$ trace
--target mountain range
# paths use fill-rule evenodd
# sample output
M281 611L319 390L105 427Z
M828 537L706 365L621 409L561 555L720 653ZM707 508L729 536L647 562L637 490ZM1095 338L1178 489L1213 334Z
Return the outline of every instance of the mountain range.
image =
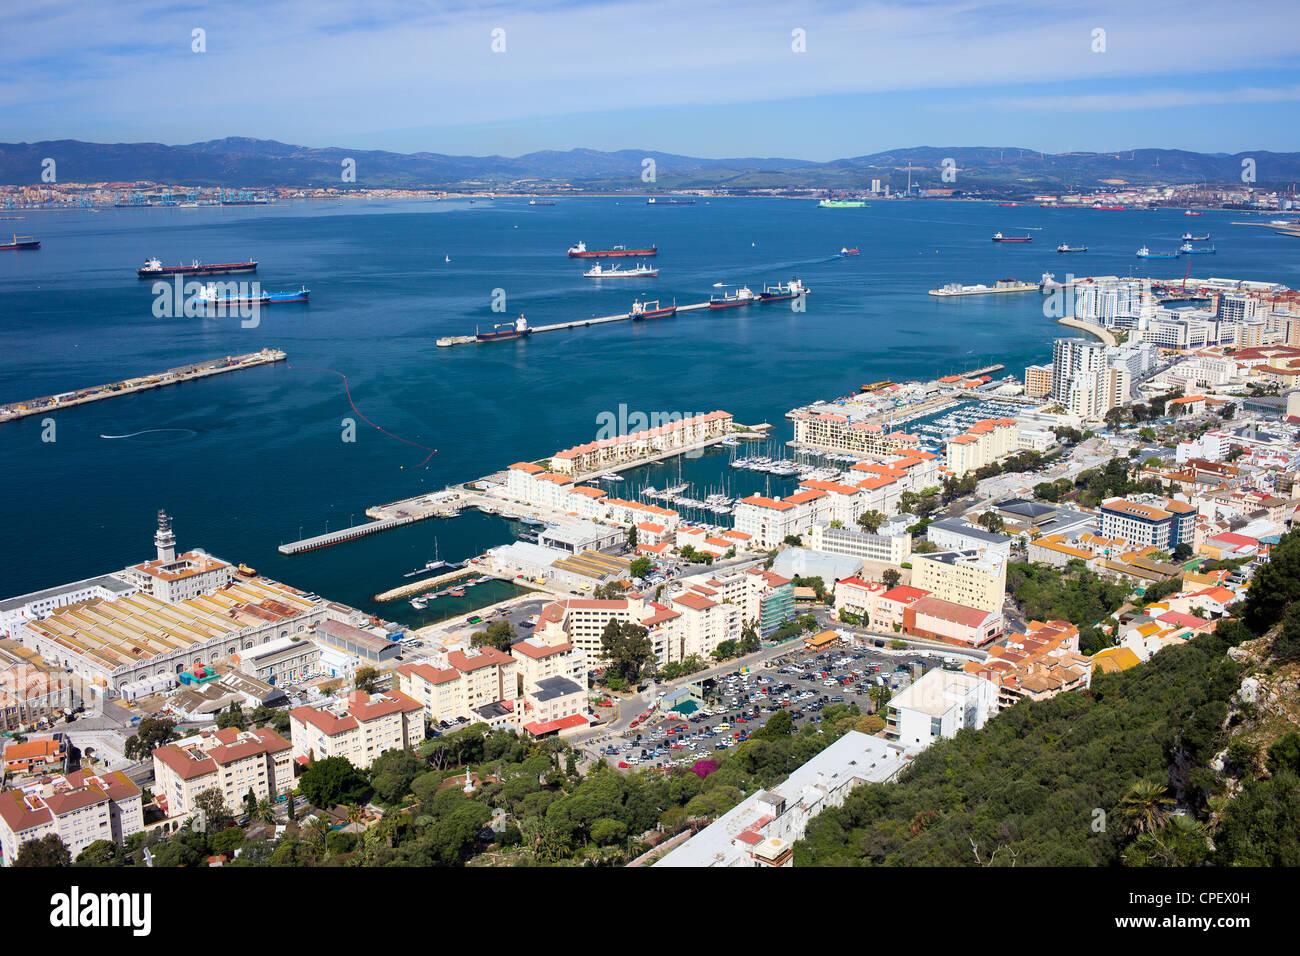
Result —
M508 188L539 193L565 184L579 191L637 191L706 188L738 192L808 188L861 190L876 178L898 190L907 184L909 163L913 182L925 187L976 190L1000 194L1132 184L1242 183L1243 160L1253 159L1257 185L1282 186L1300 180L1300 154L1251 151L1223 155L1164 149L1046 154L1019 147L914 147L825 162L778 158L706 159L647 150L602 151L587 149L533 152L514 158L493 155L480 157L297 146L268 140L232 137L176 147L157 143L102 144L71 140L0 144L0 185L40 184L43 159L54 158L59 182L151 182L193 186L235 186L323 187L344 185L341 174L347 159L355 161L355 186L378 188L423 187L453 190ZM956 179L945 183L942 174L945 159L952 159ZM642 179L653 159L653 181Z

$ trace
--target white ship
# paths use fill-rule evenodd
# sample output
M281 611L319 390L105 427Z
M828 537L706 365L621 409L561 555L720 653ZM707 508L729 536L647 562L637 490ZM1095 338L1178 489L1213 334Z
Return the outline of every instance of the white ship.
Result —
M598 261L591 269L583 273L584 277L597 278L621 278L658 277L658 269L640 262L636 267L629 269L624 269L617 265L605 266Z

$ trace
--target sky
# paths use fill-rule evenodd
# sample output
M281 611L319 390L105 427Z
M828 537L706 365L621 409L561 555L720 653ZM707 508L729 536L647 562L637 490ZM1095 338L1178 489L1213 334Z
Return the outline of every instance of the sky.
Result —
M824 161L910 146L1016 146L1053 153L1159 147L1211 152L1300 151L1300 33L1295 0L1163 0L1078 3L960 0L771 3L764 0L598 0L464 3L415 0L273 0L173 3L156 0L27 0L0 6L0 142L58 139L181 144L241 135L310 146L512 156L543 149L646 149L710 158L767 156Z

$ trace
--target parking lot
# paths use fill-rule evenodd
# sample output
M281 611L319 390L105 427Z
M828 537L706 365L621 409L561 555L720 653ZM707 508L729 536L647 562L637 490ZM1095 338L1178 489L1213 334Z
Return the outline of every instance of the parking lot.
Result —
M621 733L589 741L586 748L591 760L602 758L623 770L687 766L714 753L724 751L749 738L749 734L780 709L788 711L796 730L821 721L823 709L834 704L857 704L864 714L874 707L868 690L873 686L887 686L893 693L908 686L925 669L942 666L943 654L916 650L905 655L887 654L875 649L839 647L819 652L791 651L746 674L734 669L705 684L705 708L689 715L646 710L649 715Z

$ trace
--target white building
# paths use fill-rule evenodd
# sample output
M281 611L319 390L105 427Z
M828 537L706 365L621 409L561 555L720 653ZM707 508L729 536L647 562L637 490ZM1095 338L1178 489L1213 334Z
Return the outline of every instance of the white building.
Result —
M659 860L656 867L721 867L792 866L793 844L803 838L809 822L826 808L841 806L849 792L860 783L877 783L892 780L905 765L909 748L852 730L790 774L784 782L769 790L757 792Z
M12 866L22 844L52 834L57 835L68 849L73 860L93 842L107 840L118 844L143 828L142 795L141 789L122 772L96 774L81 770L71 774L44 778L21 788L0 792L0 865Z
M909 748L925 749L938 738L951 738L962 728L980 729L997 711L998 689L993 682L966 672L932 669L916 682L893 697L889 703L890 713L886 723L890 738Z

